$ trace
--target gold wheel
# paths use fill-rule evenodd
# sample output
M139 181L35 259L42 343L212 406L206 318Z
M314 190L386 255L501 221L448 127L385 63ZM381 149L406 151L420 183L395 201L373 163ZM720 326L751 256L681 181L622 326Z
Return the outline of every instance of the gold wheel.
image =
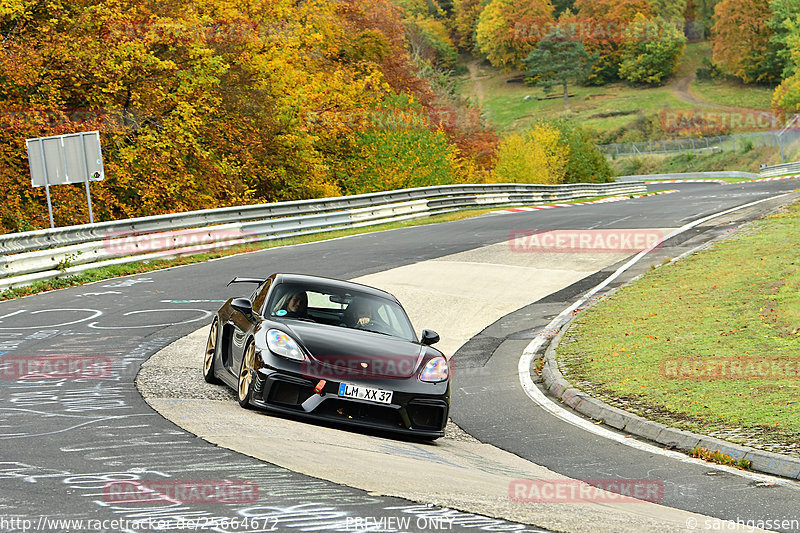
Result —
M252 385L253 373L255 366L255 343L251 342L248 346L243 357L238 382L238 397L239 403L245 406L249 403L250 391L251 385Z
M211 383L219 383L219 381L214 375L214 366L217 347L218 325L216 321L212 325L210 331L205 351L203 367L203 374L206 382Z

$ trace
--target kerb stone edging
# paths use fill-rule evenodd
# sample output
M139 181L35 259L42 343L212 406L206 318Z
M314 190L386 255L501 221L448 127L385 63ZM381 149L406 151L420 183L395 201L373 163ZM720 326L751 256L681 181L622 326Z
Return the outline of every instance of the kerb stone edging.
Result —
M609 405L590 396L585 392L574 387L565 379L558 366L556 349L574 318L562 326L545 351L541 376L550 393L577 412L631 435L642 437L668 447L688 452L697 446L729 455L735 460L746 459L751 462L751 470L792 479L800 479L800 459L760 450L711 437L669 427L663 424L654 422L637 415Z

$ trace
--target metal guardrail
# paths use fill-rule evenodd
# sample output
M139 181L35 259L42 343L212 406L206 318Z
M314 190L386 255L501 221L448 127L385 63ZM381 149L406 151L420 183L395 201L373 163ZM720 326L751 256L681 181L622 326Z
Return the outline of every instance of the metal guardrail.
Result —
M779 165L764 167L760 169L760 177L776 177L796 174L800 174L800 162L793 162Z
M285 238L334 230L360 227L427 216L467 208L501 206L585 198L596 196L637 194L647 191L641 181L603 184L539 185L522 184L450 185L333 198L286 202L206 210L3 235L0 241L0 290L29 284L38 281L75 274L91 268L137 261L198 253L239 244Z
M753 173L732 171L728 172L708 172L686 173L658 174L625 176L616 178L619 181L651 181L666 180L689 179L707 179L730 178L737 178L758 179L762 175Z

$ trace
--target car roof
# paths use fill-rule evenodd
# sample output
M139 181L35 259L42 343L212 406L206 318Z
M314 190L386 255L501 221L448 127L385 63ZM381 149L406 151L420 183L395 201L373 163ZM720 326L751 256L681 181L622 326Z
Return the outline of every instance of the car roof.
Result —
M275 283L309 283L323 286L334 289L350 290L357 291L390 300L399 304L399 302L395 296L385 291L366 285L354 282L325 277L301 274L283 273L278 273L273 275L275 276Z

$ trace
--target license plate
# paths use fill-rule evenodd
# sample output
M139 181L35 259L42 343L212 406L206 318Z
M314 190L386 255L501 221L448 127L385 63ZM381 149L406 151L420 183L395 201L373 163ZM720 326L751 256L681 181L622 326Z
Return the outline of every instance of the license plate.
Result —
M390 404L393 396L393 391L378 389L346 383L341 383L339 387L338 394L340 397L355 398L379 403Z

